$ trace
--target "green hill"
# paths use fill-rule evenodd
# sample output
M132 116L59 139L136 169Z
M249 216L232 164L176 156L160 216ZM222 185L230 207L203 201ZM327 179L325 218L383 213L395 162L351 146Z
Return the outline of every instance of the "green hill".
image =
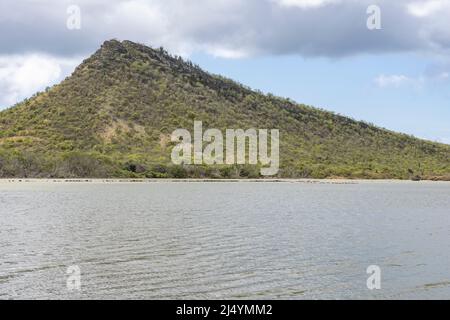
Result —
M73 74L61 83L0 113L0 177L177 177L215 177L220 178L259 177L259 168L252 166L173 166L170 160L171 149L170 134L176 128L186 128L192 131L194 119L202 121L205 128L269 128L278 128L281 136L279 177L295 178L308 177L391 178L406 179L417 178L450 179L450 146L422 140L406 135L393 132L362 122L280 98L254 91L233 81L207 73L191 63L170 55L162 49L157 50L128 41L111 40L104 43L98 51L76 68Z

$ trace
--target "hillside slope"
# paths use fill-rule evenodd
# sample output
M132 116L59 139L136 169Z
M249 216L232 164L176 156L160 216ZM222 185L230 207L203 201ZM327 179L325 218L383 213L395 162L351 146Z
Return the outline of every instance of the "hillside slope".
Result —
M392 132L338 115L251 90L230 80L207 73L190 63L169 55L162 49L157 50L128 41L111 40L104 43L98 51L76 68L73 74L61 83L0 113L0 177L222 177L226 178L247 177L258 177L259 169L253 166L172 166L170 159L171 147L170 134L176 127L192 130L194 120L202 121L205 128L276 128L280 130L281 140L280 150L281 164L280 177L300 178L305 177L393 178L404 179L417 178L450 179L450 146L426 141L402 134Z

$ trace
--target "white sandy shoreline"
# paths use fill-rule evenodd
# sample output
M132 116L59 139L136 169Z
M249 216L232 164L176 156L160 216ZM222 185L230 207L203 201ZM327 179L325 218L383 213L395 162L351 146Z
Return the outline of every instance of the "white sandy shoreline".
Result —
M55 183L60 184L72 183L85 184L114 184L137 183L305 183L328 184L349 184L372 183L412 183L416 184L423 183L446 183L450 184L450 181L436 181L426 180L418 181L386 179L373 180L367 179L77 179L16 179L0 179L0 184L33 183L47 183L51 184Z

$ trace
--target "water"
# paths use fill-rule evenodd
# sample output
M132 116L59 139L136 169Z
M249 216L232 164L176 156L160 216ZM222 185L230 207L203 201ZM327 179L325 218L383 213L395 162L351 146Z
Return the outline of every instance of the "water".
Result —
M99 183L0 183L0 299L133 299L368 299L450 298L450 183L364 182L356 184L280 183L176 183L172 182L103 184ZM68 291L66 269L74 264L81 269L81 291ZM366 269L369 265L378 265L381 269L381 290L368 290Z

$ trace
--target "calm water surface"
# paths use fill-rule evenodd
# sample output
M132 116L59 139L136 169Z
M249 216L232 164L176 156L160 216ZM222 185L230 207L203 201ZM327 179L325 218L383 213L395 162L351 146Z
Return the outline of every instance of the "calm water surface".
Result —
M429 298L450 299L450 183L385 182L349 184L265 183L158 183L96 183L0 183L0 299L30 298L35 299L133 299L254 299L272 298L303 299L389 298L396 299ZM369 265L377 265L382 269L381 290L368 291L366 270ZM81 269L81 293L67 290L67 266L76 265Z

